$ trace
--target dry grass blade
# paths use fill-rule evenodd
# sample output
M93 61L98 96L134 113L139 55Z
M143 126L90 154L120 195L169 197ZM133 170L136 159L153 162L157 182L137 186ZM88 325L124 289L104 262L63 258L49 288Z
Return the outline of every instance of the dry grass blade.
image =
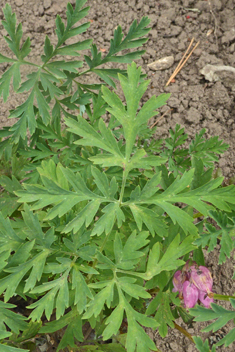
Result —
M178 73L183 67L190 57L195 49L196 49L200 42L199 40L188 55L186 58L186 56L190 49L194 41L194 38L193 38L190 43L189 46L186 51L179 63L178 65L171 76L166 84L167 87L174 78L175 78Z
M179 63L171 76L168 81L166 85L167 86L175 76L175 72L177 72L177 71L181 65L185 57L189 51L194 41L194 39L193 37L187 49Z
M169 109L163 113L151 126L150 129L152 129L160 120L172 110L174 109Z

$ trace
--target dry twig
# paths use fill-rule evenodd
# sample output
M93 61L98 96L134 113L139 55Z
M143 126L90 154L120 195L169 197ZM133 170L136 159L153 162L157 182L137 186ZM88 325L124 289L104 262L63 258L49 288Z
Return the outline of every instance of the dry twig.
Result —
M189 45L189 46L186 51L179 63L178 65L171 76L166 84L167 87L174 78L175 78L178 73L183 67L190 57L195 49L196 49L200 42L199 40L188 55L186 58L186 56L190 49L194 41L194 39L193 37Z
M93 327L89 326L86 332L84 337L84 341L87 340L87 339L91 333L93 329L91 328Z
M169 109L163 113L151 126L150 129L152 129L165 115L169 113L167 112L169 112L174 109Z
M210 8L210 12L214 20L214 33L216 41L216 44L218 44L217 30L218 26L217 23L217 19L214 13L212 5L211 0L208 0L208 3Z

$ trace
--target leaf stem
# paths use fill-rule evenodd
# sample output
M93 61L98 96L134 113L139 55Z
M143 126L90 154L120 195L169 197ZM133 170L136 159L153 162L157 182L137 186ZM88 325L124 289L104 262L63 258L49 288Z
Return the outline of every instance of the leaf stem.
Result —
M41 66L28 61L24 60L18 60L23 64L25 64L33 66L39 68L43 67Z
M211 293L211 297L215 298L213 299L228 301L231 299L235 299L235 296L228 295L224 295L220 294Z
M100 252L102 253L104 249L109 237L111 233L111 230L105 237L103 242L100 247ZM94 274L90 274L87 276L86 283L89 283ZM92 267L94 269L98 262L98 261L97 257L93 262Z
M85 70L77 74L77 77L81 77L80 76L93 71L91 70L93 69L88 69L86 70ZM95 65L95 67L96 67L96 66Z
M145 273L136 272L123 270L119 269L116 269L116 272L123 273L129 275L140 277L140 278L145 279L146 277Z
M124 168L122 182L121 190L119 200L119 204L121 205L122 203L124 192L127 178L129 171L126 167L125 165Z
M188 338L195 344L194 340L193 339L191 334L186 330L185 329L174 322L174 327Z

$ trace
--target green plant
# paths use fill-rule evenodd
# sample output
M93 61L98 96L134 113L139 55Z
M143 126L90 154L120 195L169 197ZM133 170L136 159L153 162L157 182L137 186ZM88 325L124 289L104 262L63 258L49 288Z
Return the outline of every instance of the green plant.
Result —
M217 240L221 241L221 263L230 255L233 245L235 186L221 187L223 177L213 179L212 174L217 154L224 152L229 146L215 137L208 140L203 139L204 129L187 148L183 148L187 137L178 124L165 141L152 141L154 130L148 129L148 122L166 102L169 94L155 95L142 106L141 99L150 84L132 60L140 58L143 50L117 55L120 51L140 47L147 39L149 19L144 17L139 24L134 21L125 39L119 26L115 31L108 54L103 57L89 39L65 45L67 39L82 33L89 27L89 23L75 26L87 13L89 8L82 8L87 0L77 0L74 8L68 3L66 27L58 15L56 21L57 46L53 47L46 36L41 66L24 60L30 51L30 38L21 44L22 32L21 23L16 27L16 19L9 5L5 6L3 24L8 33L6 40L15 58L0 55L0 62L8 62L10 66L0 79L0 92L7 101L12 78L16 93L29 92L26 101L11 112L9 117L19 118L16 124L1 131L2 140L0 146L2 171L0 183L4 190L1 197L0 260L0 292L2 299L0 303L0 328L1 352L28 351L26 342L39 333L51 333L66 327L65 333L58 347L58 352L67 346L76 349L75 341L83 341L82 325L87 322L103 340L114 339L111 345L101 345L94 339L94 346L83 346L82 350L142 352L158 349L142 327L158 328L161 336L165 337L179 315L192 319L181 305L181 301L173 291L172 279L175 271L183 266L191 254L198 265L204 265L203 248L214 249ZM13 312L15 298L25 300L31 313L29 319ZM78 56L78 51L91 48L91 57L84 55L87 68L82 72L83 61L60 59L63 55ZM98 68L107 62L131 63L126 70ZM88 71L98 75L103 81L99 84L83 83ZM29 65L33 70L21 84L20 65ZM119 81L125 97L125 104L114 91L116 86L113 79ZM218 317L203 307L199 314L204 319ZM120 327L125 317L128 325L127 334L120 334ZM220 230L207 223L211 217L218 223ZM199 315L196 307L195 316Z

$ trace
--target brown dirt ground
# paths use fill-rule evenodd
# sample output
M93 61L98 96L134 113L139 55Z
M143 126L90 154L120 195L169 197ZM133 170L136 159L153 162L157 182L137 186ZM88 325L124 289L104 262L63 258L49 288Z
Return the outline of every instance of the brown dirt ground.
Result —
M92 21L89 30L83 35L83 39L93 38L99 49L107 49L115 27L120 23L125 34L134 19L140 20L142 16L150 16L152 30L149 35L149 41L145 46L146 52L138 62L151 81L150 87L143 100L164 92L172 93L167 105L161 109L161 114L167 110L172 109L158 124L157 136L166 137L170 128L172 128L178 123L185 127L190 139L205 126L208 137L217 135L230 145L230 149L221 157L218 165L222 170L225 177L234 177L235 161L235 120L235 73L222 73L218 82L208 82L199 71L207 64L231 66L235 68L235 0L229 0L96 0L88 0L87 5L91 6L88 18ZM24 37L30 36L32 43L32 51L28 57L33 61L40 62L40 57L42 53L45 34L49 36L53 44L57 41L54 33L56 13L65 19L66 0L2 0L0 5L4 6L7 1L16 13L17 19L23 23ZM216 293L233 294L235 290L235 284L232 280L234 260L230 259L225 265L217 266L217 260L220 247L207 257L207 264L211 268L215 282L214 289ZM196 352L195 347L189 340L176 330L169 329L169 336L162 341L157 332L149 332L161 352L173 351L182 352ZM196 42L200 40L200 44L173 83L166 88L165 84L194 36ZM12 125L12 120L7 119L9 110L14 108L24 100L24 96L12 94L10 100L4 105L1 99L0 126ZM161 71L151 71L147 65L156 60L170 55L174 55L174 65L168 69ZM3 37L5 30L0 25L0 52L7 55L9 51ZM215 341L221 334L229 331L229 325L218 333L201 334L202 338L210 336L210 341ZM196 324L188 330L192 335L198 335L201 327L206 324ZM218 348L218 351L235 351L235 343L229 347ZM0 68L0 75L4 72L7 66L2 64ZM187 329L181 321L177 323ZM4 16L0 10L0 20ZM23 71L23 76L28 72ZM51 350L48 345L47 351Z

